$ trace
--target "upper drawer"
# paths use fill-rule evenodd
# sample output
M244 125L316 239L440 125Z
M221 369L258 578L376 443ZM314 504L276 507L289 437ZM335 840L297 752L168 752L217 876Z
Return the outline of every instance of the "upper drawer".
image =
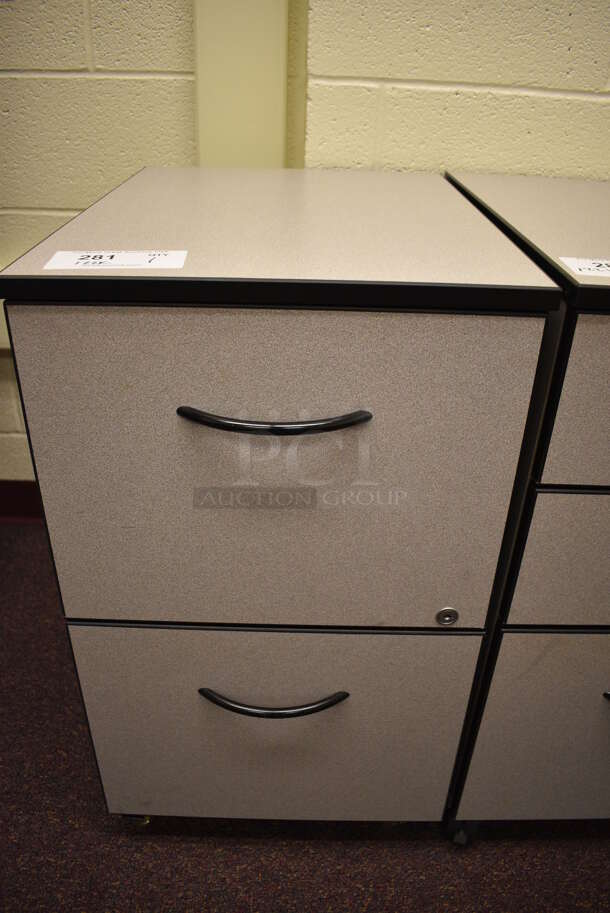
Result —
M392 625L435 625L435 614L446 605L458 609L462 625L479 626L484 622L508 507L538 353L542 320L530 318L320 311L174 308L10 306L9 312L27 415L66 612L70 616L147 618L231 622ZM239 419L282 420L336 416L361 408L372 412L372 421L349 429L299 437L271 437L236 434L195 424L175 414L180 404Z
M610 541L610 497L605 495L544 493L538 496L508 621L515 624L610 624L610 566L608 560Z
M579 315L559 405L543 475L543 483L568 484L610 485L610 317L602 315Z

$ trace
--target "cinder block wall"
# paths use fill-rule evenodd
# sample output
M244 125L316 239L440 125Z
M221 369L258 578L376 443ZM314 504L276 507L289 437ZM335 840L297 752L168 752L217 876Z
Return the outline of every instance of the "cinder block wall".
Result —
M194 164L196 160L192 0L130 0L124 3L110 0L10 0L0 4L0 267L5 265L145 164ZM32 473L3 322L0 318L0 479L32 478Z
M307 129L305 162L309 166L348 166L439 171L447 167L496 171L610 178L610 90L609 73L610 23L608 0L477 0L310 0L309 16Z
M310 0L307 23L305 0L289 0L287 159L290 164L300 164L303 141L306 165L440 170L446 167L522 172L610 177L610 105L608 56L610 22L606 0L516 0L510 4L499 0L429 0ZM6 264L144 164L194 164L196 159L193 0L128 0L0 0L0 265ZM4 325L0 316L0 479L32 477ZM308 30L308 72L302 76L301 50ZM305 138L300 103L305 85L308 98Z

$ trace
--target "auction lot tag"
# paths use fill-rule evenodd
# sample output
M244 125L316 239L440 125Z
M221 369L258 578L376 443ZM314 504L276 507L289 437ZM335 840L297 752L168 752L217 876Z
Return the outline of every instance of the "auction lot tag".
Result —
M610 258L597 258L590 259L565 257L558 258L574 273L577 275L610 277Z
M163 250L143 251L107 250L105 251L57 251L43 268L47 270L98 269L177 269L183 267L187 256L187 250Z

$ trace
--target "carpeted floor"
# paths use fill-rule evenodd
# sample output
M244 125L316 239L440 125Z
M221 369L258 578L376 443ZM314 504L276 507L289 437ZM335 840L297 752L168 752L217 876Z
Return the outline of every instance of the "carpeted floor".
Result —
M0 526L0 599L2 698L0 725L2 768L0 787L0 868L2 913L217 913L368 913L410 911L418 913L569 913L610 911L610 825L602 822L501 826L485 829L475 843L464 849L445 841L436 826L245 822L159 819L144 833L106 813L63 624L43 527L38 523Z

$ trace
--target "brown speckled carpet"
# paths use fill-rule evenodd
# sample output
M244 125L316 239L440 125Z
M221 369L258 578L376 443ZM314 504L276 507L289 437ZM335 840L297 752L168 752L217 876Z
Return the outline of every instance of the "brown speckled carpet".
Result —
M410 911L417 913L569 913L610 911L610 826L605 822L508 825L486 828L472 845L460 849L447 841L436 826L246 822L158 819L143 833L105 811L63 624L43 526L36 524L0 526L1 674L0 873L2 913L217 913L396 913Z

